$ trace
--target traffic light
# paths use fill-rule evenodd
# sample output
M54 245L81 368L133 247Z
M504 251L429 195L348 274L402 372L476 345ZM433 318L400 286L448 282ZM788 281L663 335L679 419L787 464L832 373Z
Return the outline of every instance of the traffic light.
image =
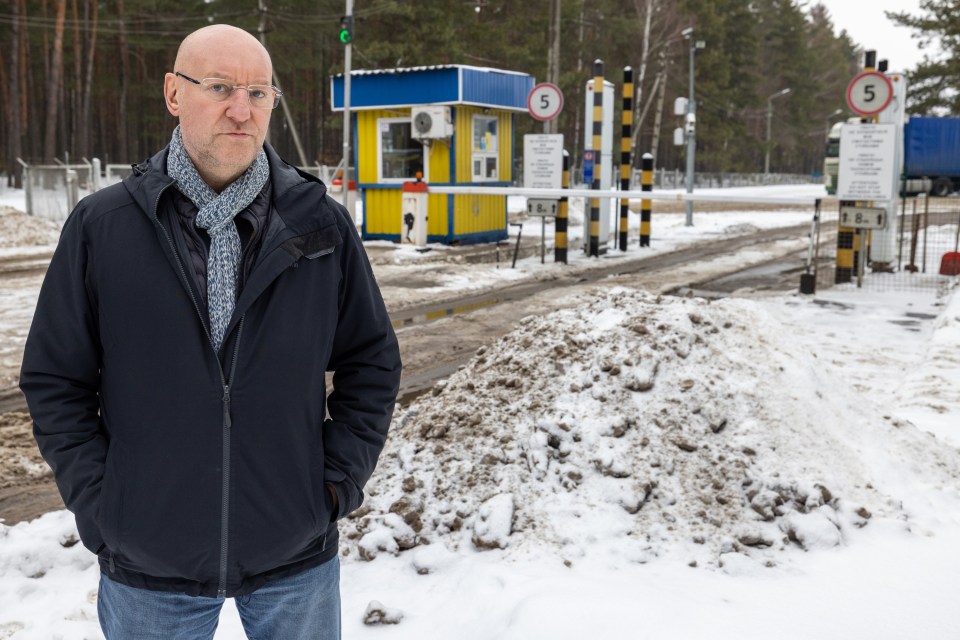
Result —
M339 38L340 42L344 44L351 44L353 37L352 33L353 31L353 16L343 16L340 21Z

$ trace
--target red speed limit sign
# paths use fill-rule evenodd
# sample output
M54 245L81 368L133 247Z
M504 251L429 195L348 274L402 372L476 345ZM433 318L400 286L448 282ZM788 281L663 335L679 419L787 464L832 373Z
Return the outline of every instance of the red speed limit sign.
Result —
M848 86L846 95L848 104L852 110L864 116L871 116L879 114L890 104L893 96L893 87L891 82L884 74L872 71L862 73L856 76Z
M540 121L547 121L556 117L561 111L563 107L563 95L559 88L555 85L547 83L541 83L534 87L529 94L527 100L528 110L531 116Z

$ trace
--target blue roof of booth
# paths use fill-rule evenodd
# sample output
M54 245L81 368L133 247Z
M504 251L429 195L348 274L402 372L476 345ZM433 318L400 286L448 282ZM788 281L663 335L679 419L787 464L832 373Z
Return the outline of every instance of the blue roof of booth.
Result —
M527 98L534 85L534 77L523 73L462 65L442 65L419 67L376 70L359 70L351 72L351 110L410 106L428 104L469 105L527 112ZM344 75L340 74L331 78L332 109L336 111L343 110L343 95Z

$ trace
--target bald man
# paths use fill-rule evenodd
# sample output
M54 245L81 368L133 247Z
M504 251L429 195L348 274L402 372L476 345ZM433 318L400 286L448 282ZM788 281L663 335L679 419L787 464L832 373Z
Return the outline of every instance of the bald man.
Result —
M254 37L235 27L214 24L186 37L164 82L165 107L180 120L167 147L135 168L131 178L82 200L67 221L44 282L26 346L20 382L34 420L34 434L87 549L98 555L101 573L98 613L106 639L212 638L224 598L234 598L248 638L340 638L340 610L337 520L357 509L384 443L398 388L401 367L396 339L357 232L344 208L328 197L324 184L283 161L264 140L281 92L273 86L271 57ZM326 371L334 371L331 395L324 386Z

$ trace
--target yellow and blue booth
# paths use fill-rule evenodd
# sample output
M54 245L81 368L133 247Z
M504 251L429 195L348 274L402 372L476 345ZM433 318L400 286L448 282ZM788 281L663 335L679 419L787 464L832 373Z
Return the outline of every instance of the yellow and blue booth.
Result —
M415 179L419 171L430 186L508 186L512 184L515 152L514 137L516 113L527 113L527 97L534 85L534 77L521 73L462 65L446 65L425 67L351 71L350 107L352 115L353 159L364 209L362 232L364 239L401 239L401 184ZM468 243L496 241L507 237L507 196L430 194L428 198L427 242ZM343 111L344 75L332 77L332 110Z

